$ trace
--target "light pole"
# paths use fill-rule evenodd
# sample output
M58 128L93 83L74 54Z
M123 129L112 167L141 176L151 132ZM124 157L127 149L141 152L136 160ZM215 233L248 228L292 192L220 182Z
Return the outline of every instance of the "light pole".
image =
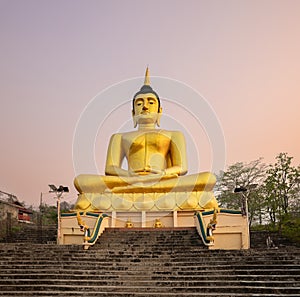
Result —
M243 193L247 191L247 188L243 187L238 187L234 189L234 193L241 193L242 195L242 208L241 206L242 214L243 216L247 216L248 219L248 205L247 196Z
M246 195L245 194L248 190L247 188L243 187L237 187L234 189L234 193L241 193L242 197L242 205L241 209L242 213L242 216L244 216L246 220L246 225L247 225L246 229L248 240L248 248L250 248L250 234L249 225L248 208L248 200Z
M61 224L60 211L60 200L64 192L69 192L69 188L61 185L57 188L55 185L51 184L49 185L50 189L49 193L55 193L57 201L57 214L58 218L57 221L58 225L57 230L57 243L58 245L60 240L61 234L60 229Z

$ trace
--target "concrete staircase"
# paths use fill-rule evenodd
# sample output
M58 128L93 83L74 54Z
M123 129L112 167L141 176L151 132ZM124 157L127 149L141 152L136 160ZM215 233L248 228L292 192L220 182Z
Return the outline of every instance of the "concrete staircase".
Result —
M195 228L184 229L107 229L100 238L99 242L88 250L84 250L79 246L60 246L53 244L28 244L22 243L10 244L0 243L0 296L124 296L300 296L300 249L293 247L284 247L277 249L254 249L237 251L219 250L208 250L201 242Z
M280 248L290 246L296 246L300 247L298 242L292 242L277 231L251 231L250 233L251 243L251 247L254 248L267 248L267 238L269 237L271 240L274 246Z
M33 224L20 223L16 226L18 227L18 231L11 232L9 236L6 236L2 238L0 238L0 242L13 243L25 243L23 242L32 243L39 243L56 242L57 226L55 225L51 225L41 226Z

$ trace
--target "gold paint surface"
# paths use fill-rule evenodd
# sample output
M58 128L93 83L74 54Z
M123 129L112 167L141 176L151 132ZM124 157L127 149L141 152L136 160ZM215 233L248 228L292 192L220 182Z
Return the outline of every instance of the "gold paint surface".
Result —
M169 131L157 128L162 112L158 98L150 86L149 72L147 68L144 86L134 99L134 110L132 111L134 126L138 126L138 130L124 133L113 134L108 147L105 170L105 175L99 175L83 174L76 177L73 183L80 194L75 207L78 210L129 210L134 211L133 207L144 210L151 209L204 209L217 207L217 201L211 192L216 182L215 176L210 171L186 176L187 168L186 143L184 136L181 131ZM176 199L176 193L180 193L182 202L178 204ZM123 159L127 160L128 168L122 168ZM134 199L126 199L121 196L132 194ZM163 194L163 198L159 200L156 199L157 193ZM194 195L189 194L199 192L208 194ZM145 86L147 90L146 94L141 91ZM140 194L147 195L142 198Z

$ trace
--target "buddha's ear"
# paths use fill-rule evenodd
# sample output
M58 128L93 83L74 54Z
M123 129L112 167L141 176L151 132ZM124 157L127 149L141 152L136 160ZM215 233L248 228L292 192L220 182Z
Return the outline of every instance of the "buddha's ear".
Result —
M162 107L160 107L158 111L157 120L156 122L158 127L160 127L160 121L162 113Z
M134 127L135 129L137 126L137 121L135 115L134 110L132 110L132 115Z

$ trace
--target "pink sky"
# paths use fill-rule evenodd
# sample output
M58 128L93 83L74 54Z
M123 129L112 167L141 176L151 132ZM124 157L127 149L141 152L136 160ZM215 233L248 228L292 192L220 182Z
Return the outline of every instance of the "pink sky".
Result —
M72 145L75 128L81 114L91 99L104 89L125 80L142 76L148 63L151 75L165 77L180 81L203 95L216 114L222 127L226 144L226 166L239 161L247 162L263 156L265 163L273 163L278 153L285 152L294 157L295 166L300 163L300 142L298 138L300 101L300 1L253 0L249 1L203 1L197 0L165 1L78 1L0 0L0 78L1 117L0 122L1 143L0 168L0 190L17 195L21 201L37 205L42 191L44 201L50 204L55 202L48 193L48 183L70 186L71 193L65 196L66 201L75 203L76 195L73 185L74 173L72 155ZM106 146L109 137L104 132L101 141L101 148ZM187 122L182 113L171 115L181 122ZM143 82L143 78L131 95L138 90ZM106 151L98 151L99 156L105 156ZM129 100L127 93L120 100ZM189 161L193 164L193 156L189 156ZM129 106L128 120L132 114ZM103 97L103 105L108 104ZM206 170L204 161L202 169Z

